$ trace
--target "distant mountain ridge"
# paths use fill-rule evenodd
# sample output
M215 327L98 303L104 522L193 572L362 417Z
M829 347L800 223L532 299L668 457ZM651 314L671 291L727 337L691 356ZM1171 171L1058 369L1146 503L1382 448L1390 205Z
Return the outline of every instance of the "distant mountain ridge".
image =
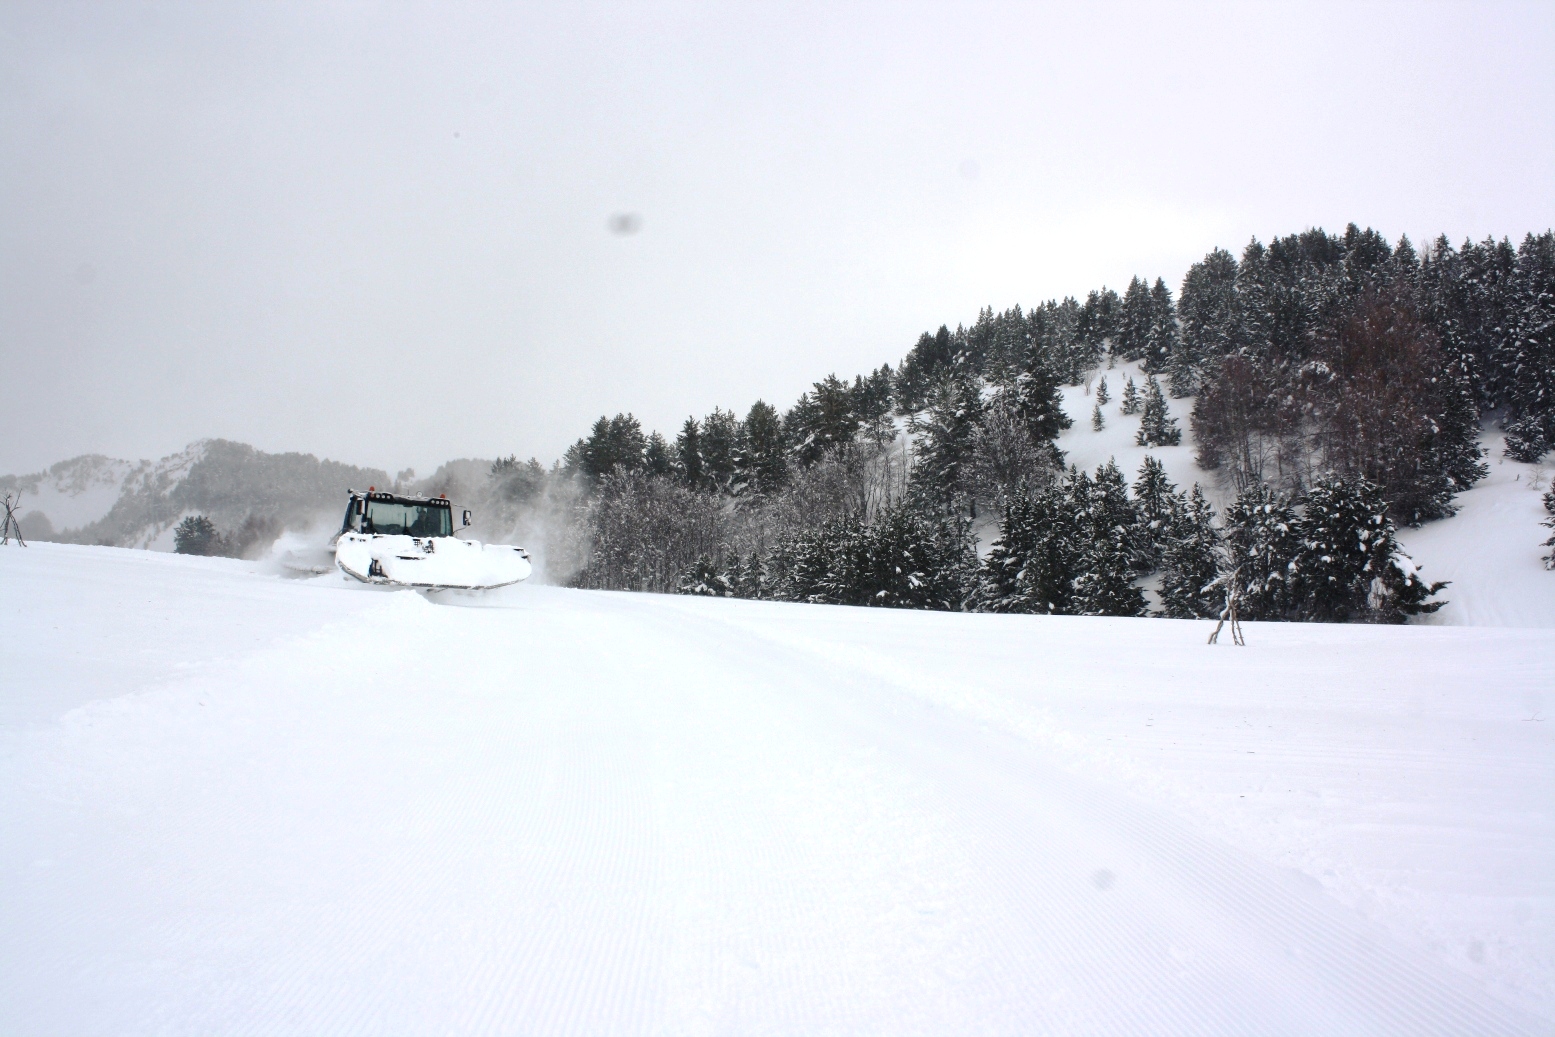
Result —
M21 492L24 532L36 538L71 543L170 549L172 528L186 515L204 514L223 529L235 529L247 523L260 523L273 530L304 528L341 507L346 489L392 484L384 470L359 467L300 453L270 454L241 443L212 438L193 443L184 450L155 461L131 462L99 455L86 455L57 463L45 471L23 476L0 476L0 490Z

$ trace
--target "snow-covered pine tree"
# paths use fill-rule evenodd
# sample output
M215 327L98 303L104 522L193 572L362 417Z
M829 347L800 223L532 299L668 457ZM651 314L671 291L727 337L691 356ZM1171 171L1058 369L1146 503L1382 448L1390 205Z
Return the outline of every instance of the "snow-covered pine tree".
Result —
M1207 362L1225 355L1235 348L1237 311L1236 277L1237 263L1230 253L1216 248L1201 261L1190 267L1180 291L1178 310L1181 325L1179 347L1168 366L1170 394L1175 398L1197 395L1200 372Z
M898 507L867 523L855 518L829 524L818 531L802 533L794 542L794 581L796 598L808 602L878 607L959 610L969 593L976 568L976 554L968 523L962 520L929 518Z
M675 442L676 473L683 484L692 489L700 489L706 484L701 445L701 427L694 417L688 417L685 422Z
M1149 284L1140 278L1134 276L1123 298L1120 316L1114 342L1113 354L1122 360L1133 361L1141 359L1148 350L1154 314Z
M1138 523L1138 512L1128 494L1128 485L1114 458L1098 466L1089 487L1089 507L1083 512L1095 530L1119 529L1131 545L1133 532Z
M1533 464L1538 464L1551 447L1544 428L1544 422L1540 415L1528 414L1511 422L1506 426L1504 441L1504 455L1512 460Z
M1244 490L1225 511L1223 542L1226 556L1223 560L1222 573L1238 572L1242 619L1281 620L1291 618L1293 565L1300 554L1301 543L1297 530L1298 518L1291 501L1261 482Z
M912 472L914 494L920 501L943 509L955 507L964 495L963 468L972 456L976 429L982 416L982 403L979 383L969 372L958 370L937 385L926 415L913 421L918 438L918 456Z
M1105 421L1099 400L1093 408L1093 412L1091 425L1094 431L1101 431L1105 426Z
M1171 292L1162 278L1158 277L1150 292L1151 306L1151 319L1144 352L1145 369L1155 374L1170 370L1171 361L1178 349L1178 333L1176 309L1173 302Z
M1214 585L1219 575L1220 536L1212 523L1213 515L1200 486L1195 483L1181 518L1176 524L1173 536L1166 542L1162 555L1162 574L1160 586L1161 615L1168 618L1213 618L1219 615L1224 602L1224 592Z
M1081 499L1088 495L1089 478L1071 469L1071 481L1064 487L1053 488L1033 496L1024 534L1024 551L1017 579L1019 607L1010 611L1043 614L1072 614L1074 586L1079 560L1078 545L1082 535L1074 506L1077 481L1087 487L1078 494Z
M1137 512L1127 493L1127 485L1114 460L1098 467L1093 480L1077 475L1069 485L1070 506L1078 518L1075 545L1073 597L1068 610L1079 615L1142 616L1145 606L1143 595L1132 583L1138 572Z
M1095 400L1098 405L1104 405L1110 402L1110 395L1106 376L1102 376L1098 384L1096 392Z
M658 477L670 477L674 472L675 454L673 448L661 433L655 431L647 437L644 455L644 470L647 475Z
M1406 616L1437 611L1445 602L1427 602L1445 583L1428 584L1419 577L1416 565L1399 549L1385 502L1376 487L1367 484L1327 480L1314 485L1302 498L1303 513L1296 527L1301 549L1293 567L1292 610L1297 619L1319 622L1403 622Z
M800 466L808 467L827 455L846 451L853 443L861 424L855 405L853 387L832 374L812 385L811 391L802 395L784 419L783 424L788 442Z
M682 594L701 596L728 597L732 595L732 589L725 574L709 556L701 555L694 564L681 572L678 582L678 592Z
M1131 415L1139 412L1141 403L1140 396L1136 385L1131 375L1126 380L1120 403L1120 414Z
M787 544L787 569L784 582L787 600L819 604L838 603L832 596L837 574L842 569L841 546L851 531L847 523L827 523L818 528L805 528Z
M1555 484L1550 489L1543 497L1544 506L1549 517L1542 523L1555 531ZM1555 532L1552 532L1551 537L1542 545L1551 548L1551 553L1544 558L1546 568L1555 570Z
M1006 504L998 539L977 573L977 587L968 604L975 611L1070 615L1079 549L1083 536L1076 520L1076 499L1089 501L1089 478L1071 467L1069 479L1064 485L1014 497Z
M1313 485L1301 500L1304 510L1296 529L1301 542L1291 587L1294 618L1318 622L1346 622L1364 616L1372 557L1371 539L1383 517L1373 514L1366 496L1356 484L1325 480Z
M1177 533L1176 528L1184 515L1185 501L1167 476L1161 463L1152 456L1146 454L1132 488L1136 517L1136 529L1134 540L1138 554L1135 568L1143 574L1159 567L1164 548Z
M894 400L898 411L904 415L918 412L927 405L929 392L940 374L954 362L956 349L952 334L946 326L942 325L935 334L923 333L916 344L894 373L892 379Z
M1136 445L1147 446L1179 445L1181 441L1181 431L1175 419L1168 416L1166 401L1158 380L1152 375L1148 380L1140 429L1136 436Z
M1023 612L1019 583L1021 571L1032 548L1034 532L1032 500L1025 492L1018 492L1006 501L1000 524L1000 534L978 571L978 585L972 601L973 610L996 613Z
M786 484L788 472L787 446L781 418L776 409L759 399L751 407L743 423L744 434L741 451L736 460L736 482L744 492L764 496L776 492Z
M223 538L212 521L204 515L192 515L184 518L174 530L175 553L200 556L218 556L223 554Z
M1015 412L1026 428L1034 443L1040 444L1055 439L1063 431L1071 427L1072 421L1063 409L1059 379L1044 364L1035 363L1016 377L1014 384L1015 394Z
M1080 563L1081 571L1074 581L1074 592L1071 608L1073 614L1091 616L1139 617L1145 615L1146 603L1141 590L1133 585L1132 549L1124 530L1115 528L1105 532L1091 542Z
M1555 445L1555 233L1547 232L1537 237L1529 233L1519 248L1515 275L1511 282L1511 328L1497 355L1509 386L1507 396L1517 419L1507 428L1507 455L1523 461L1535 461Z
M764 598L762 582L762 567L760 555L755 552L743 557L737 553L731 553L732 563L725 575L733 597L752 600Z
M1031 338L1029 347L1033 356L1065 382L1078 385L1085 373L1096 368L1101 352L1080 336L1081 304L1072 297L1066 297L1061 301L1050 300L1042 306L1032 310L1028 316L1028 325ZM1036 365L1028 360L1024 367L1031 369Z
M1078 311L1074 335L1079 346L1068 373L1071 384L1078 384L1084 373L1096 367L1100 362L1108 342L1116 340L1121 302L1116 292L1105 287L1099 291L1091 291Z
M640 472L644 466L647 443L637 419L630 413L618 413L614 418L600 417L595 423L588 438L580 441L569 452L568 467L581 471L591 483L596 484L618 470L625 473Z
M742 451L743 430L735 414L716 407L702 422L700 440L703 476L709 489L725 492L731 489L735 476L737 458Z
M774 544L760 560L759 578L762 598L766 600L785 601L795 601L802 600L796 589L795 571L797 563L793 543L785 539Z

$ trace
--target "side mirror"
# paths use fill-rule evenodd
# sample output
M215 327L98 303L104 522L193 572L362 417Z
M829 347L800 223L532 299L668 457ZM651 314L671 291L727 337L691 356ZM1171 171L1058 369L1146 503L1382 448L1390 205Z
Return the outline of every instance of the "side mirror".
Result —
M359 516L365 514L365 501L359 497L353 503L355 513Z
M470 510L464 510L462 514L462 523L466 528L472 524L472 516Z

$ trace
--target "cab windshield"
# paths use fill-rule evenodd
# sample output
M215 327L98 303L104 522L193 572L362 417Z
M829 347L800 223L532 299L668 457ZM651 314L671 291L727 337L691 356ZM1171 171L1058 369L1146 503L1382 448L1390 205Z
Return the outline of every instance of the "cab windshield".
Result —
M449 507L407 504L378 501L367 501L363 532L420 537L446 537L452 535L452 513Z

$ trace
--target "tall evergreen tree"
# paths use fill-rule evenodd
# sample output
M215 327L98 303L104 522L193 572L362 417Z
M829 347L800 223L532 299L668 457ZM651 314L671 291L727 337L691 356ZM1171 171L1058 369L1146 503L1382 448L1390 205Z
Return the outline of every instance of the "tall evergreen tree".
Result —
M1126 380L1120 403L1120 414L1131 415L1139 412L1141 404L1140 396L1136 385L1131 375Z
M721 491L729 491L734 481L738 457L742 449L743 430L737 417L731 412L717 408L702 421L700 441L704 481L708 487Z
M1174 534L1164 545L1160 590L1161 615L1170 618L1212 618L1220 614L1225 596L1215 584L1219 574L1220 536L1212 523L1213 515L1200 487L1195 484Z
M630 414L618 414L613 418L600 417L595 423L588 438L580 443L577 458L584 473L593 483L618 470L629 474L641 471L645 462L647 443L638 421Z
M1292 587L1293 568L1301 549L1297 515L1290 499L1259 483L1244 490L1226 510L1224 538L1226 553L1224 574L1235 577L1239 589L1242 619L1280 620L1291 618L1295 593Z
M809 466L827 455L845 450L851 446L861 424L851 386L832 375L812 385L812 391L803 395L784 419L784 425L800 466Z
M1006 500L1000 525L1000 535L991 548L979 571L978 588L973 604L975 610L999 613L1024 611L1019 582L1022 570L1032 549L1034 529L1033 502L1025 492L1018 492Z
M1074 564L1072 611L1081 615L1136 616L1144 614L1144 597L1132 582L1138 572L1139 546L1137 542L1138 516L1121 472L1113 460L1097 468L1094 480L1071 479L1071 506L1079 519L1079 536L1074 540L1079 558Z
M1515 271L1508 285L1509 325L1494 356L1507 387L1506 395L1517 420L1508 428L1507 453L1521 460L1535 460L1555 445L1555 233L1547 232L1537 237L1529 233L1518 250Z
M186 516L174 530L175 545L174 549L175 553L199 556L218 556L224 553L223 538L209 518L203 515Z
M941 325L935 334L924 332L893 375L893 387L897 409L904 414L916 413L927 406L931 389L940 376L955 361L957 350L953 335L945 325Z
M1058 379L1043 367L1038 366L1017 376L1014 383L1015 412L1036 444L1056 439L1061 432L1071 427L1072 423L1063 408Z
M1137 519L1135 541L1139 557L1137 567L1140 572L1149 572L1160 565L1164 548L1177 534L1177 526L1183 517L1185 502L1168 477L1161 463L1152 456L1146 454L1132 488Z
M981 395L977 381L967 373L959 370L939 382L925 418L914 420L914 426L919 435L918 457L913 470L914 489L919 499L942 508L955 506L965 495L965 467L973 455L976 432L982 415Z
M1104 405L1110 402L1110 396L1107 379L1104 375L1100 380L1098 384L1095 398L1097 405Z
M682 483L692 489L702 489L706 484L706 474L704 468L701 438L701 425L692 417L688 416L675 442L676 469Z
M1036 499L1029 548L1019 573L1018 586L1022 612L1058 615L1073 614L1075 586L1080 556L1075 550L1073 538L1076 528L1071 516L1062 510L1062 495L1049 491Z
M883 365L867 376L856 376L852 389L853 401L853 411L858 420L862 434L879 446L895 439L896 431L891 419L893 392L893 374L889 365Z
M1549 517L1545 520L1543 524L1555 531L1555 487L1553 485L1543 498L1544 507ZM1551 536L1542 546L1551 548L1551 554L1545 557L1544 561L1547 569L1555 569L1555 532Z
M674 473L675 465L675 451L660 432L654 431L647 439L644 452L644 471L650 476L667 477Z
M787 443L782 421L776 409L759 399L751 407L743 423L744 432L743 449L736 462L736 480L746 491L761 495L768 495L777 491L786 483L788 474Z
M1108 343L1116 343L1122 308L1121 300L1115 291L1104 287L1098 291L1091 291L1078 313L1076 324L1076 339L1083 345L1085 354L1071 371L1070 382L1077 385L1082 372L1095 367Z
M1120 360L1133 361L1142 359L1149 348L1152 328L1155 320L1154 308L1148 283L1135 276L1123 297L1113 352Z
M1092 541L1081 563L1081 571L1074 581L1073 612L1078 615L1097 616L1140 617L1146 614L1146 604L1142 591L1133 585L1132 551L1125 530L1114 528L1106 531Z
M1237 263L1228 251L1217 248L1189 269L1180 291L1178 313L1181 325L1179 348L1168 365L1171 396L1179 398L1198 394L1199 375L1207 363L1232 351L1237 345L1238 299L1236 289Z
M1162 278L1158 277L1150 292L1150 325L1147 333L1144 353L1145 369L1153 373L1169 372L1172 359L1178 351L1179 338L1176 309L1171 292Z
M1076 481L1077 490L1074 500L1076 510L1089 525L1092 536L1098 537L1116 530L1132 555L1135 532L1139 524L1139 517L1134 503L1129 497L1127 484L1114 458L1105 463L1097 467L1094 478L1088 481Z
M1105 425L1105 421L1100 401L1094 405L1091 425L1094 431L1100 431L1104 429Z
M1446 584L1427 584L1397 544L1385 502L1374 485L1329 480L1317 483L1303 496L1303 513L1295 529L1301 546L1292 567L1292 608L1295 618L1321 622L1403 622L1405 616L1433 612L1445 603L1426 601Z
M1181 431L1175 419L1167 416L1167 405L1161 386L1153 375L1149 377L1140 429L1136 436L1136 444L1143 446L1179 445L1181 441Z

